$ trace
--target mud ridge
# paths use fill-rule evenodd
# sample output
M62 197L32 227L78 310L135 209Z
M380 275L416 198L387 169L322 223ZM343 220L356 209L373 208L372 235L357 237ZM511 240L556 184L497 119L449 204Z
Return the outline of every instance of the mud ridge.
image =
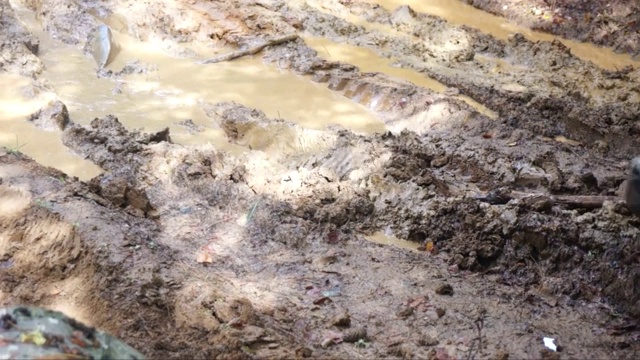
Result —
M438 18L409 11L402 7L391 13L377 6L375 20L390 25L406 36L391 38L377 31L350 25L344 20L333 15L321 13L314 9L289 10L307 24L304 30L316 36L323 36L372 49L382 56L400 58L399 65L417 70L469 96L499 113L501 117L514 119L520 127L528 127L537 134L548 136L562 135L569 138L576 138L588 146L597 145L608 155L621 158L637 145L627 129L635 129L639 103L637 86L627 80L638 78L638 70L624 69L614 72L600 69L571 55L566 47L558 42L531 42L516 33L508 42L500 41L471 28L448 25ZM480 56L490 59L489 65L496 59L504 60L514 71L500 71L498 66L493 70L480 60ZM519 73L519 66L534 67L540 71L533 74ZM603 146L600 142L608 143L616 138L616 147ZM441 47L454 49L445 54L442 53ZM542 89L540 83L549 83L553 85ZM345 30L341 32L334 30L336 26ZM544 74L554 74L552 79ZM520 74L516 80L514 73ZM336 25L330 28L327 23ZM430 41L417 41L426 38Z
M511 18L531 28L568 38L615 48L616 52L629 53L635 55L640 54L638 31L638 14L640 10L636 4L618 1L604 3L598 2L581 4L567 1L541 1L527 2L517 1L506 7L499 1L491 0L473 0L467 2L475 7L503 17ZM531 7L525 12L525 4Z

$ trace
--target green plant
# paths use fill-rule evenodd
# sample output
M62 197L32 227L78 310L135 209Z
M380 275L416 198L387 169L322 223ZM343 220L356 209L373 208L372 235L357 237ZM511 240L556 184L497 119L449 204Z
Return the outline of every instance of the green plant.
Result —
M368 347L370 343L365 341L365 340L361 338L356 342L354 343L354 347L355 346L359 348L366 348Z
M35 201L34 201L36 204L37 205L44 208L51 209L53 208L53 204L50 202L40 199L35 199Z
M7 151L10 154L19 154L21 148L28 144L28 143L21 144L21 145L19 144L18 135L16 135L16 146L11 148L8 148Z
M247 224L248 224L253 216L258 205L260 201L259 199L254 205L250 212L247 216Z

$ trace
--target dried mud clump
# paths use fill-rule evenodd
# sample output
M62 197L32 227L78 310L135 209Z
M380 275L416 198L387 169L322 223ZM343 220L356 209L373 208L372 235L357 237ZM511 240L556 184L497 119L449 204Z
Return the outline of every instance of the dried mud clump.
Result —
M107 117L94 119L88 127L75 124L70 125L64 132L62 138L65 145L89 158L108 172L91 180L94 191L110 201L114 205L125 208L130 212L139 216L144 216L152 207L147 196L144 184L139 184L136 175L145 158L143 151L145 145L160 142L171 142L168 128L156 133L150 134L135 132L130 132L112 115Z
M69 114L66 105L58 100L56 101L51 101L49 104L30 116L27 120L31 122L35 125L43 129L51 131L63 131L69 123Z

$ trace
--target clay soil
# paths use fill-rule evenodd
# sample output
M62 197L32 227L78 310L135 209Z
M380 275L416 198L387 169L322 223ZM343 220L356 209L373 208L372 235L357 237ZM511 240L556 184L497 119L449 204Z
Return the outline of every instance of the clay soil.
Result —
M640 55L640 3L633 1L616 0L612 1L541 0L519 0L515 1L493 0L466 0L466 2L480 9L502 16L513 19L534 29L543 31L569 38L614 48L617 52L633 54L636 58Z
M577 58L559 42L533 43L516 34L506 41L402 7L392 13L370 4L351 1L315 1L316 7L298 1L165 1L161 2L115 1L28 0L45 30L61 41L82 47L101 17L116 16L137 39L161 38L174 49L193 41L217 48L242 48L289 33L317 36L368 48L406 68L431 76L450 88L443 94L379 73L362 73L354 65L324 60L300 38L271 47L258 54L266 62L323 84L368 107L390 130L386 133L365 135L338 128L312 130L235 103L203 104L213 124L223 129L229 141L247 150L230 154L211 145L184 146L171 142L171 130L150 134L126 128L113 116L95 118L89 126L78 125L54 108L61 139L69 149L101 166L106 172L87 183L37 163L15 149L0 150L0 305L68 305L82 320L111 333L152 358L428 358L432 359L639 358L640 350L640 222L618 198L630 158L637 155L640 105L639 69L608 71ZM42 77L36 38L19 22L9 2L0 0L0 70L33 78L32 91L53 91ZM420 251L376 244L364 238L379 230L423 245ZM497 119L490 119L458 98L458 93L469 96L497 113ZM393 28L394 33L347 22L343 14ZM598 196L600 203L561 200L575 196ZM558 353L544 348L543 337L556 338Z

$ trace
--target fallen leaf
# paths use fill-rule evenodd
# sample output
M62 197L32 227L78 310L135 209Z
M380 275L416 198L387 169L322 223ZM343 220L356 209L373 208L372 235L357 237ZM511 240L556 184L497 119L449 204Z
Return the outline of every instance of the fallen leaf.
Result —
M430 358L433 360L453 360L456 358L448 354L448 352L446 348L439 347L435 349L435 354Z
M22 333L20 337L21 342L27 343L32 343L39 346L43 345L46 343L46 339L40 331L36 330L28 333Z
M343 334L338 332L332 331L326 331L324 339L321 343L321 347L328 347L329 345L338 344L343 342Z
M88 346L86 342L83 340L83 336L82 332L78 331L74 331L71 336L70 341L74 344L82 348L86 348Z
M420 296L418 297L413 299L409 299L408 306L417 310L417 311L426 312L427 308L431 307L430 306L428 302L428 300L429 300L427 296Z
M211 255L207 252L202 252L198 254L196 260L199 263L212 263L213 261Z
M417 307L419 305L425 301L425 298L423 297L418 297L414 299L410 299L408 305L413 308Z
M226 324L229 326L237 328L242 328L244 325L242 321L239 317L236 317L232 319Z
M313 301L313 304L318 305L324 304L326 302L331 302L331 299L329 297L323 296L319 298L318 298Z
M425 251L429 252L435 255L437 252L437 250L434 243L431 241L430 241L426 243L425 247Z
M62 293L63 290L61 289L54 288L50 290L49 294L53 296L56 296Z

